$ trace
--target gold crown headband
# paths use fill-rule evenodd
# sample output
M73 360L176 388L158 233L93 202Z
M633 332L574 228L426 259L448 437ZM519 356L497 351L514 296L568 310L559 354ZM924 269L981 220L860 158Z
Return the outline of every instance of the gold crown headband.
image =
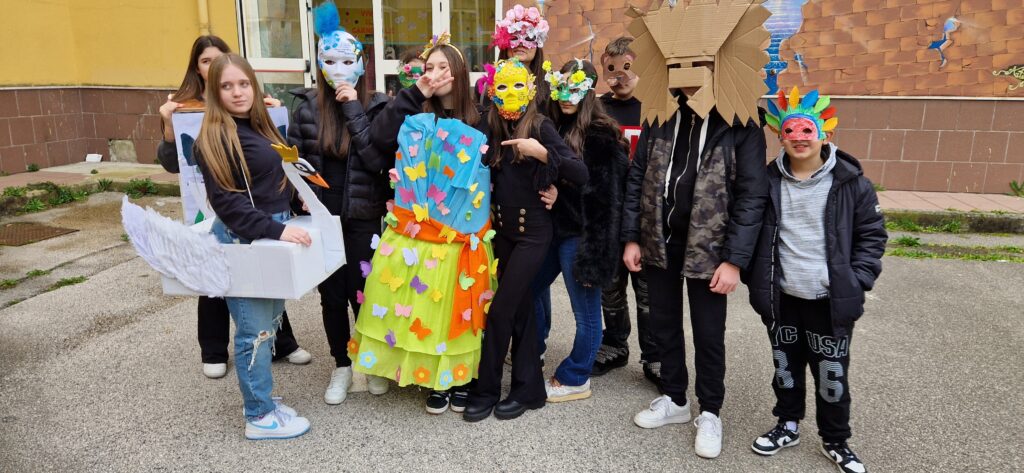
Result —
M451 36L449 32L443 32L440 36L434 35L428 42L419 57L426 62L433 50L442 45L447 45L456 50L460 57L465 61L463 54L459 48L451 43Z

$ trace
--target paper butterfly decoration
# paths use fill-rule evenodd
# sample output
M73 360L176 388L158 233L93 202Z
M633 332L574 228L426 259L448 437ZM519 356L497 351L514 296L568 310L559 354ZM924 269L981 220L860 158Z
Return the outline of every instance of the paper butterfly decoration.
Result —
M408 305L408 306L396 303L395 308L395 315L398 317L405 317L407 318L411 316L411 312L413 307L412 305Z
M444 247L440 246L436 246L431 248L431 254L432 258L435 258L441 261L444 261L448 253L448 249Z
M415 334L417 338L421 341L423 340L432 333L432 330L424 326L420 318L416 318L410 327L409 330Z
M418 249L414 248L402 248L403 257L404 261L407 266L414 266L419 263L419 258Z
M372 237L370 247L375 250L377 249L380 242L380 235L376 234L375 233Z
M361 305L365 303L365 295L362 290L357 290L356 292L356 296L357 302Z
M471 277L464 272L459 274L459 285L463 291L467 290L475 284L476 279Z
M372 315L379 318L383 319L388 312L388 308L380 306L376 304L373 304L372 311Z
M427 197L433 200L438 204L442 203L447 196L447 194L439 189L435 184L431 184L427 192Z
M414 190L405 188L400 186L397 190L398 190L401 202L406 204L415 203L417 202L416 197Z
M435 302L439 302L443 297L443 293L436 289L431 293L431 299Z
M360 267L362 276L364 279L368 277L372 271L372 263L365 261L360 261Z
M386 256L390 256L394 250L393 246L385 242L380 242L379 251L382 255Z
M400 277L396 276L391 272L390 268L385 267L380 278L380 283L387 285L392 292L396 292L400 286L404 283L404 279Z
M424 263L425 267L428 269L435 269L438 263L437 259L430 258L432 259L427 259Z
M412 222L408 222L404 228L403 232L409 235L410 237L415 238L422 228L421 225Z
M428 286L422 282L418 276L414 276L411 282L410 281L410 286L415 289L418 294L423 294L428 288ZM428 262L434 260L428 260Z
M404 167L404 171L406 175L410 180L414 182L420 178L427 178L426 167L422 162L413 167Z
M385 337L385 340L389 346L389 347L393 348L395 347L397 343L397 339L395 334L392 330L388 330L388 332Z

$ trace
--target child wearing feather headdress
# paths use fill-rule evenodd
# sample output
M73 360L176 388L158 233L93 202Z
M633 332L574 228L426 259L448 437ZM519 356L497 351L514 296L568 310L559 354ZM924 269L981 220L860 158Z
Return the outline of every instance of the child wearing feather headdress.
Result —
M778 135L783 148L778 158L768 165L771 205L767 205L755 255L747 277L751 303L768 328L776 371L772 385L777 401L773 410L779 424L752 442L754 452L767 456L799 443L799 422L805 414L805 366L810 365L816 390L816 416L822 451L843 472L866 472L863 464L846 443L850 436L849 350L854 323L863 313L865 292L871 290L879 274L887 236L876 194L871 181L865 177L858 161L831 142L838 120L828 97L812 91L803 96L795 86L788 97L780 90L777 104L770 101L766 122Z

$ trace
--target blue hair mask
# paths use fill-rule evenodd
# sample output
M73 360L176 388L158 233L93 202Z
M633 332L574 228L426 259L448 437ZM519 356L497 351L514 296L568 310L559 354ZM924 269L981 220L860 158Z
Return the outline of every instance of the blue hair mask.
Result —
M354 86L359 79L365 72L363 57L363 46L361 42L341 27L337 9L333 2L327 2L318 6L314 11L315 29L317 34L320 38L318 43L317 58L318 65L328 84L333 88L337 88L339 84L344 83Z

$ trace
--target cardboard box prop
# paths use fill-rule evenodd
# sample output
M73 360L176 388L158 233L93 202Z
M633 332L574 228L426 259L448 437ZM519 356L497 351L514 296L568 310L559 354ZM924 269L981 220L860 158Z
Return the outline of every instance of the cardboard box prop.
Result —
M735 118L745 123L749 119L758 120L757 101L767 90L760 73L770 58L764 50L770 39L770 33L762 26L771 13L761 5L762 0L690 0L677 2L662 2L660 7L647 11L634 8L626 13L633 19L627 30L636 39L631 45L638 55L631 68L641 78L634 94L642 103L641 119L651 124L664 123L678 111L678 104L670 89L694 87L700 88L686 104L704 119L713 108L730 124ZM713 71L701 63L714 62Z
M190 106L182 109L172 115L172 123L175 135L175 143L180 172L179 176L180 192L183 209L184 221L189 224L198 223L214 215L208 204L202 175L196 162L192 155L192 147L199 133L205 113L201 107L197 108L195 103ZM271 119L283 136L287 136L287 129L289 122L288 110L283 107L267 108Z
M197 295L283 299L299 299L346 263L340 219L329 212L317 198L302 176L311 176L322 181L309 163L298 157L296 148L275 147L282 157L282 166L288 179L299 193L309 209L310 215L291 218L284 224L304 228L310 235L313 244L308 247L278 240L260 239L248 244L219 244L210 233L215 218L209 218L189 227L161 216L151 209L144 210L124 199L122 206L123 224L135 249L162 277L163 291L169 295Z

